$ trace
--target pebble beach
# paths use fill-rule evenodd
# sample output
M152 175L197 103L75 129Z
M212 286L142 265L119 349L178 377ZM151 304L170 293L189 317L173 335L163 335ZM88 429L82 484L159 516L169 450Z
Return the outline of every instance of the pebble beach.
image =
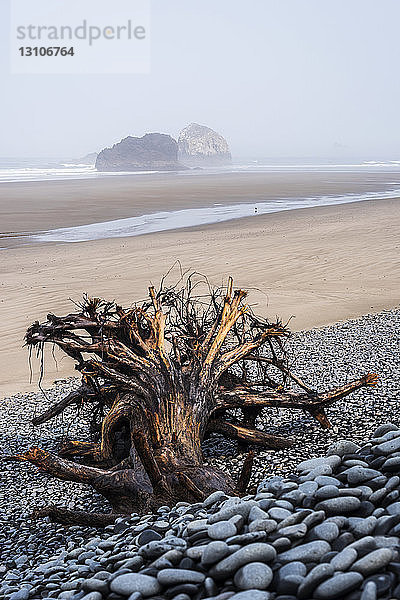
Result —
M160 598L182 600L209 598L247 600L291 600L295 598L338 598L370 600L377 598L400 598L400 564L399 545L400 521L400 435L398 411L399 391L399 349L400 309L393 309L324 327L296 333L289 342L289 355L293 370L318 390L342 384L367 372L379 373L379 386L363 389L327 409L332 428L326 431L301 411L264 410L257 427L295 439L294 447L283 450L257 450L248 497L228 498L218 491L202 503L160 508L154 515L133 515L103 529L67 527L31 517L32 509L52 503L74 509L109 512L106 501L86 486L55 480L22 463L0 463L0 502L1 522L0 595L15 600L34 598L61 598L81 600ZM77 379L61 380L44 393L17 394L2 401L0 412L2 454L12 454L34 445L54 450L63 437L86 439L86 414L73 411L34 429L28 420L77 385ZM203 444L206 460L238 476L245 455L237 453L236 445L215 434Z

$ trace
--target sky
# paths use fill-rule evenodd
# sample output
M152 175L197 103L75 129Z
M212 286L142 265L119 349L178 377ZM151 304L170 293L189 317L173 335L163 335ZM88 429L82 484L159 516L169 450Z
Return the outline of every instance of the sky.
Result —
M9 55L9 0L0 0L0 112L1 118L0 157L79 157L115 143L124 137L154 131L176 135L187 123L196 122L210 126L225 136L235 157L331 157L400 158L400 78L399 71L400 41L400 2L396 0L180 0L151 0L151 68L149 74L57 75L10 75Z

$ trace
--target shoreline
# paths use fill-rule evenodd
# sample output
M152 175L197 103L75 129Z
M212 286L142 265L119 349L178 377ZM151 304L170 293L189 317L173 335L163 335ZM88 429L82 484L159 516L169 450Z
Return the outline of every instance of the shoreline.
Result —
M374 200L397 199L400 194L400 190L388 192L384 195L372 192L358 196L354 194L338 196L329 196L318 198L298 198L278 199L278 201L250 203L232 205L216 204L212 207L182 209L175 211L163 211L132 217L84 225L78 225L42 231L25 232L9 235L0 233L0 240L8 245L0 250L5 250L22 246L32 246L37 244L60 243L74 243L121 238L135 237L143 235L168 231L174 232L183 229L199 228L249 218L257 218L262 215L275 214L296 210L325 207ZM12 240L17 242L13 247Z
M382 194L398 189L400 194L400 173L332 173L328 174L314 173L220 173L210 174L200 173L190 177L180 174L159 174L153 177L131 178L124 176L102 180L84 180L7 183L0 184L0 200L1 246L6 245L5 234L23 235L30 232L46 231L54 229L86 225L142 216L164 211L172 212L190 209L209 208L219 205L228 207L243 204L253 205L259 203L274 202L284 199L326 198L330 196Z
M12 249L0 254L5 259L0 264L3 318L0 327L3 343L0 353L0 398L15 393L37 390L37 363L33 375L33 384L29 384L28 351L22 347L25 330L35 319L44 320L46 313L65 314L74 310L68 297L78 301L83 292L116 300L124 304L145 297L148 283L157 284L164 273L180 258L183 267L205 273L213 285L220 285L231 273L237 285L246 289L257 288L263 292L252 291L250 298L259 313L273 318L278 314L284 321L295 315L290 324L294 332L325 325L394 307L399 304L400 268L398 232L400 220L400 203L398 199L387 200L374 200L323 207L302 209L233 220L224 223L193 227L127 238L118 238L68 244L55 243ZM74 373L68 359L61 359L58 372L49 354L43 386ZM179 278L177 267L171 277Z

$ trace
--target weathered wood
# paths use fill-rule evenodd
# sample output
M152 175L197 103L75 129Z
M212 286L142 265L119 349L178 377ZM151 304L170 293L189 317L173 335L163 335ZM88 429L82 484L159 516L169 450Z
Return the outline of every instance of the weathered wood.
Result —
M61 317L49 314L45 323L34 322L26 334L26 344L42 349L45 343L55 344L76 361L76 368L82 375L82 386L34 419L35 424L43 423L74 404L88 404L94 414L103 414L98 440L65 441L57 454L34 448L7 460L28 461L47 473L62 479L87 483L108 499L113 511L111 515L92 515L90 523L111 523L117 515L149 510L181 500L198 502L219 488L228 494L244 493L250 480L253 454L248 454L237 484L225 472L203 464L201 441L211 432L219 432L238 441L242 447L252 444L275 448L286 448L292 444L292 440L257 430L256 418L267 407L305 410L316 418L324 428L330 425L324 410L331 403L364 386L376 384L377 376L369 374L346 385L327 392L315 391L289 369L282 340L289 335L288 329L279 321L272 323L256 316L244 300L247 294L244 290L233 290L233 279L229 278L226 290L210 288L207 281L194 274L186 277L181 286L150 288L148 300L125 309L111 302L85 297L77 312ZM87 515L49 506L46 515L63 522L89 522ZM242 418L235 422L227 413L233 408L241 408ZM290 380L303 391L297 392L290 389Z

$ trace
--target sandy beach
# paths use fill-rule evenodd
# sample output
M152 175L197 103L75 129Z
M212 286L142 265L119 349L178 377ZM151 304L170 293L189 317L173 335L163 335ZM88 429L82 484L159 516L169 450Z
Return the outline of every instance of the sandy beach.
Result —
M24 242L24 233L29 232L96 223L154 213L160 211L172 211L192 208L233 205L241 203L264 202L281 198L306 198L354 194L381 193L400 188L400 175L396 172L329 172L222 172L208 173L200 170L180 173L163 173L148 175L137 174L59 181L1 183L0 188L0 247L11 247ZM15 233L17 238L9 237Z
M399 228L400 220L400 200L390 199L292 211L243 219L199 228L195 227L130 238L102 240L72 244L46 244L5 250L0 253L1 303L0 397L37 388L38 362L33 360L33 378L30 384L27 349L22 347L25 330L35 319L44 320L47 313L66 314L75 308L69 299L79 300L83 293L117 300L124 305L144 297L149 283L157 284L163 274L179 259L184 269L196 270L207 275L213 284L222 284L231 273L237 285L246 288L259 288L250 297L257 311L272 318L278 315L285 321L291 318L291 329L299 330L322 325L396 306L399 302L400 276ZM74 373L71 362L56 353L57 365L50 353L46 356L44 385ZM170 278L179 277L177 266Z

